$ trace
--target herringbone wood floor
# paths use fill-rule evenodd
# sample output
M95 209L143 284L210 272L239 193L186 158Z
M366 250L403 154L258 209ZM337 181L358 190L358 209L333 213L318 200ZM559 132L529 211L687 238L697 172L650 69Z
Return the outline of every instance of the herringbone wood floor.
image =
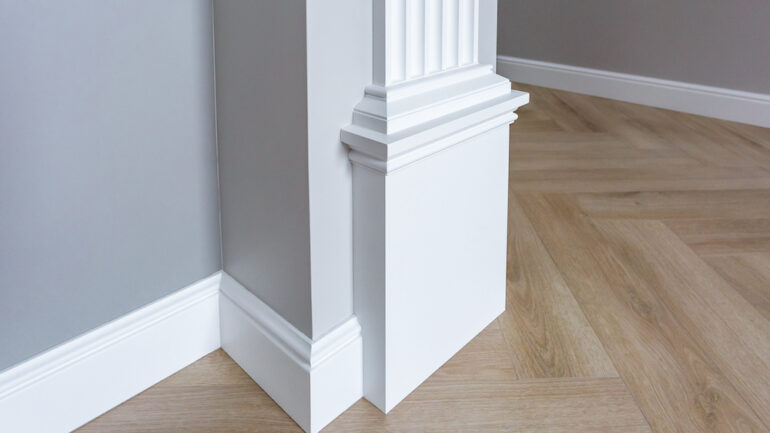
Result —
M363 399L330 425L325 432L496 431L562 433L599 432L770 432L770 130L531 86L514 85L531 92L533 102L521 110L511 133L507 311L386 417ZM217 351L83 427L83 431L140 431L299 432L299 428L221 351Z

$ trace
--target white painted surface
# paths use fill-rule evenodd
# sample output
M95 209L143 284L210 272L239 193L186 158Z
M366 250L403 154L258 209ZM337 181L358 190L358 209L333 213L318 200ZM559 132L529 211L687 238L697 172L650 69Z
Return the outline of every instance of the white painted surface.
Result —
M218 293L220 276L219 272L211 276L129 314L44 353L0 374L0 432L64 432L73 430L214 350L220 346Z
M504 310L508 157L508 125L517 118L513 111L528 101L528 94L511 90L509 81L494 74L491 65L479 65L479 2L467 0L419 3L428 8L412 7L401 0L380 0L375 2L373 84L365 88L365 96L353 112L352 124L342 128L341 138L351 148L350 158L353 163L353 231L355 309L363 330L364 396L384 412L389 411ZM433 22L441 21L440 63L428 54L425 63L439 70L411 68L409 62L432 49L431 33L408 31L423 22L429 31Z
M480 0L479 5L479 32L478 63L483 64L491 65L495 68L497 53L497 23L498 0Z
M386 86L453 68L477 63L479 56L478 48L479 30L479 0L374 0L373 6L375 34L373 52L375 69L373 79L374 83Z
M310 339L227 274L223 274L221 289L221 335L222 347L234 361L242 367L298 425L308 432L317 432L359 399L362 395L362 350L361 329L356 318L352 317L321 338L314 341Z
M513 81L619 100L761 126L770 127L770 95L707 86L614 72L504 56L499 56L497 72Z
M350 121L351 110L360 99L362 87L369 82L371 75L371 1L351 0L308 0L307 6L307 145L309 196L310 255L312 338L319 338L353 315L352 250L352 175L346 147L340 142L339 129Z
M364 396L386 413L390 410L504 310L505 284L508 128L507 121L490 131L469 139L388 175L358 164L354 165L355 238L356 264L355 280L357 300L356 309L364 331Z

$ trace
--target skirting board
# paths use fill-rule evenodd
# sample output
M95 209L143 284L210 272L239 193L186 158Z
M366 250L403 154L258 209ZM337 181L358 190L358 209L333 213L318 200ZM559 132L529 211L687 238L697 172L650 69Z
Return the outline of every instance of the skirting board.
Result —
M361 328L356 317L352 317L318 340L312 341L234 279L223 273L220 302L220 323L222 347L303 430L310 433L316 433L362 397L362 345Z
M218 298L221 273L217 273L153 303L37 356L0 374L0 432L68 432L84 424L193 362L220 347L219 316Z
M740 91L648 77L539 61L498 55L497 73L513 81L624 101L766 127L770 127L770 95Z

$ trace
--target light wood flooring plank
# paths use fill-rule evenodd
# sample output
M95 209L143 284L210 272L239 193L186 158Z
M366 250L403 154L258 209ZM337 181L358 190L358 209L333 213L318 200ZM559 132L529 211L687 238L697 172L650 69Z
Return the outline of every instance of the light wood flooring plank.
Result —
M705 257L704 259L752 305L770 321L770 253L743 253L739 254Z
M261 433L299 433L303 432L285 412L236 364L221 350L217 350L101 416L76 431L84 433L89 432L131 433L136 432L183 432L198 433L211 432L234 433L248 432Z
M505 432L528 433L649 433L650 430L620 378L572 378L568 379L538 379L518 381L506 381L478 386L429 380L386 416L366 401L359 402L324 429L323 433L342 432L350 433L367 432Z
M739 294L664 225L660 222L633 220L626 221L598 220L594 224L616 251L622 252L623 267L620 271L630 274L636 274L640 283L637 287L644 285L675 318L704 352L712 363L733 385L756 412L766 425L770 427L770 323Z
M617 373L594 331L588 323L579 306L521 208L515 197L512 193L509 197L508 261L506 309L499 319L514 362L514 367L519 378L562 377L617 377Z
M770 252L770 218L732 218L728 219L681 219L665 221L666 225L676 233L680 239L701 256L710 255L732 254L747 252Z
M713 190L757 189L770 190L770 173L760 168L745 168L738 171L728 168L697 166L684 170L679 167L663 167L639 169L619 169L607 168L584 170L560 170L555 169L545 170L512 170L510 178L511 186L517 191L546 192L567 192L574 193L678 190L683 191Z
M662 166L677 167L684 169L699 164L691 158L674 151L662 150L653 151L630 148L609 148L597 144L593 149L584 147L579 149L567 147L556 151L539 149L533 150L527 150L511 149L509 153L509 166L511 170L551 170L556 169L563 170L608 169L654 169Z
M634 148L645 149L664 149L669 147L664 138L656 134L656 129L647 126L624 114L624 112L615 108L612 100L566 92L558 92L556 96L565 104L573 109L580 117L596 126L597 130L606 131L622 140ZM624 104L629 107L637 107L633 104Z
M526 132L519 130L518 127L511 130L510 137L510 148L514 150L557 151L595 150L622 148L633 148L610 134L601 132L534 131Z
M589 193L575 195L582 209L592 217L608 218L675 219L722 218L762 218L770 215L770 190L730 190L698 191L672 191L663 189L659 191L604 193L597 194Z
M718 369L669 309L630 268L623 251L613 249L604 235L597 230L581 211L574 199L562 194L531 194L517 194L523 207L618 370L654 431L659 432L763 432L767 430L754 411Z

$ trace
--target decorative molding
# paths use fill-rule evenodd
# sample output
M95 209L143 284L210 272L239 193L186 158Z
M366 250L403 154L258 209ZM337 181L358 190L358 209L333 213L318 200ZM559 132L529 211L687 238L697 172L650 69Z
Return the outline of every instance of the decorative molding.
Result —
M365 87L363 100L353 110L352 123L341 130L341 141L350 148L349 157L353 164L353 233L355 310L366 344L363 348L363 397L387 413L504 310L505 284L505 247L508 164L508 125L517 119L515 110L529 101L529 94L512 90L509 80L495 74L491 65L478 65L478 0L374 0L373 5L373 83Z
M391 410L505 309L505 256L509 120L504 118L495 126L487 125L451 146L426 158L390 173L371 169L368 165L357 163L353 165L355 312L361 323L364 341L364 397L385 413Z
M373 4L375 34L382 37L375 38L374 51L374 83L387 86L458 67L474 64L478 63L478 32L479 0L376 0Z
M298 425L308 432L316 433L362 397L362 346L361 329L355 315L321 338L314 342L227 274L223 274L220 299L222 348L269 394Z
M218 295L221 276L219 272L177 292L39 355L0 374L0 432L44 432L71 431L218 348L220 344Z
M766 127L770 127L770 95L754 93L621 73L505 56L498 56L497 72L513 81L603 97L733 121Z
M352 124L342 129L341 140L351 148L350 161L387 173L391 172L444 149L452 145L504 123L512 123L516 118L514 110L530 101L527 93L512 91L508 80L495 74L490 65L472 65L386 87L373 85L366 88L364 98L354 109Z

